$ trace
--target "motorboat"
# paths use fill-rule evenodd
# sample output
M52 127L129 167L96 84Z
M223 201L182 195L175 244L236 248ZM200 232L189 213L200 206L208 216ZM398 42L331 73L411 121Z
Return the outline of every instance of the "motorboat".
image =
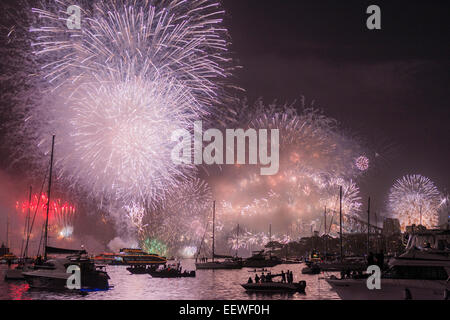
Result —
M194 271L188 271L186 270L182 271L178 269L169 267L161 270L151 271L148 273L154 278L181 278L192 277L196 277L196 272Z
M149 268L145 265L135 265L125 268L132 274L149 274L149 273L151 269Z
M340 279L333 276L326 280L342 299L347 300L398 300L402 299L435 300L449 299L450 281L450 260L449 255L450 233L447 231L445 238L441 232L428 233L428 237L434 238L440 240L432 242L429 238L423 247L417 246L422 243L423 234L414 234L410 237L405 253L389 261L389 269L382 273L380 281L381 285L380 289L368 290L367 279L356 277L358 278L348 277ZM366 274L366 278L370 275Z
M243 261L243 265L244 267L255 268L260 268L273 267L282 263L282 260L275 256L270 255L264 252L264 250L260 250L262 251L255 251L252 256L244 260Z
M320 274L321 272L321 271L320 267L316 264L312 264L309 266L307 266L302 269L302 274L311 274L309 275Z

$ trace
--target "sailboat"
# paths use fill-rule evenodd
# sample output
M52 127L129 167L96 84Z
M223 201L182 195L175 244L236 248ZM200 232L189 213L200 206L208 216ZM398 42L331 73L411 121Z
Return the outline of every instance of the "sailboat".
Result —
M67 272L68 266L77 266L80 270L80 290L107 290L109 287L108 279L110 279L107 273L101 267L97 267L92 259L89 258L85 250L75 250L56 248L48 246L48 228L51 190L53 163L54 154L55 136L53 136L48 187L47 211L46 216L44 240L44 258L42 262L39 256L32 270L21 273L31 288L51 290L67 290L67 281L72 274ZM54 258L48 259L48 254L52 254L69 255L63 258Z
M20 280L24 280L23 272L30 270L31 268L32 259L27 257L28 253L28 248L29 234L31 233L30 222L30 204L28 207L28 212L25 220L24 233L24 239L26 239L26 243L23 239L20 259L18 261L18 265L13 269L8 269L5 273L4 279L10 281ZM31 203L32 187L30 187L29 196L29 204Z
M213 238L212 247L212 261L210 262L195 263L197 269L242 269L242 259L235 257L224 255L219 255L215 254L215 200L213 203L213 233L212 240ZM216 259L225 259L221 261L217 261Z

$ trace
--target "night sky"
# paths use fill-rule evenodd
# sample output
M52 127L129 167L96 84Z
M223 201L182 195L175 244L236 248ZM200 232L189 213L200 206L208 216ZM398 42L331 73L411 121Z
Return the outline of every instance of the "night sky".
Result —
M234 82L245 89L250 104L261 96L266 103L277 99L280 103L298 101L303 95L308 103L312 102L328 116L337 119L343 128L380 148L380 152L385 158L360 185L363 199L370 195L377 211L383 210L389 189L397 179L407 174L422 174L435 182L439 190L446 193L450 191L450 148L449 140L450 100L449 96L450 70L450 2L433 0L409 1L400 0L388 1L271 0L222 0L227 14L226 25L230 32L233 55L242 68L235 75ZM369 31L366 27L366 8L372 4L380 5L382 13L382 30ZM9 151L1 147L0 152L1 170L9 166Z
M371 195L380 207L394 181L406 174L422 174L433 180L441 191L449 190L450 173L449 169L450 107L449 89L450 77L450 24L449 19L450 5L449 1L322 1L291 0L273 1L249 0L242 1L226 0L224 5L228 13L228 24L233 44L232 49L243 68L237 75L236 81L246 90L250 102L262 96L267 103L275 99L282 103L299 100L303 94L309 102L314 101L326 114L335 118L348 130L368 140L380 140L374 144L387 145L389 160L383 163L361 188L364 195ZM366 27L366 8L372 4L380 5L382 13L382 30L369 31Z

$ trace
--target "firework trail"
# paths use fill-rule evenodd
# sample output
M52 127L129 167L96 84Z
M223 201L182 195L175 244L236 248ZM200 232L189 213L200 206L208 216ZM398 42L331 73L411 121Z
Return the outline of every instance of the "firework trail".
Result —
M389 209L393 218L399 219L401 227L403 231L409 226L413 224L419 225L420 224L428 228L432 228L438 225L439 215L439 209L443 203L443 199L442 195L432 181L428 178L418 174L405 176L395 182L390 191L388 202Z

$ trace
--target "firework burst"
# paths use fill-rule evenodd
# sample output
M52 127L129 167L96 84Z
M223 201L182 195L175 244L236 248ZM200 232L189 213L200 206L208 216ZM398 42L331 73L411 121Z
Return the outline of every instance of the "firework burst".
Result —
M49 217L49 229L56 234L58 238L71 238L74 231L74 224L76 216L76 207L69 203L60 199L50 200ZM36 194L32 196L31 201L16 202L16 211L22 215L25 215L29 210L31 215L30 221L35 221L35 224L42 224L46 218L48 198L46 194ZM33 218L35 213L37 217Z
M367 152L358 140L345 134L334 119L330 118L313 108L305 108L300 113L291 105L280 106L276 104L266 106L259 100L254 108L244 108L244 112L235 114L244 116L240 127L259 129L280 129L280 170L276 176L259 176L257 166L236 166L224 169L224 173L214 186L215 193L221 196L218 208L218 219L224 225L223 232L227 236L238 222L245 229L249 236L242 236L242 241L228 238L230 246L261 246L263 237L255 237L271 223L274 227L274 239L280 242L311 233L311 225L316 232L323 228L318 221L323 217L324 207L333 214L339 211L339 186L343 187L343 212L346 217L359 217L361 210L361 198L357 182L364 172L355 166L355 159ZM352 219L348 219L348 223L343 225L346 231L353 230Z
M142 223L145 223L139 241L144 242L149 239L165 245L171 253L175 253L186 246L190 247L199 245L200 241L205 234L206 228L211 215L212 195L210 188L207 183L199 179L193 179L181 183L174 189L170 193L158 208L147 210L147 211Z
M167 190L174 188L179 181L194 177L195 167L174 165L170 156L173 144L171 137L173 130L192 128L192 122L214 113L225 95L224 84L230 73L232 62L229 58L227 30L222 25L223 12L218 2L201 0L187 1L147 1L143 0L83 1L44 1L27 11L17 13L16 22L8 33L13 44L24 43L23 51L31 54L33 60L23 66L26 78L33 79L33 83L22 84L22 89L32 86L33 92L22 95L35 97L17 104L15 111L19 122L11 132L22 132L21 137L15 137L17 152L40 168L45 168L42 162L49 150L51 135L56 135L56 168L59 181L66 181L72 190L86 190L93 197L118 208L139 203L143 206L163 200ZM67 7L77 4L81 9L81 29L69 29Z
M417 174L415 175L408 175L396 181L390 191L389 198L389 208L393 217L399 219L402 230L413 224L419 225L420 224L428 228L434 227L438 224L439 214L439 209L442 203L442 196L434 184L429 178Z

